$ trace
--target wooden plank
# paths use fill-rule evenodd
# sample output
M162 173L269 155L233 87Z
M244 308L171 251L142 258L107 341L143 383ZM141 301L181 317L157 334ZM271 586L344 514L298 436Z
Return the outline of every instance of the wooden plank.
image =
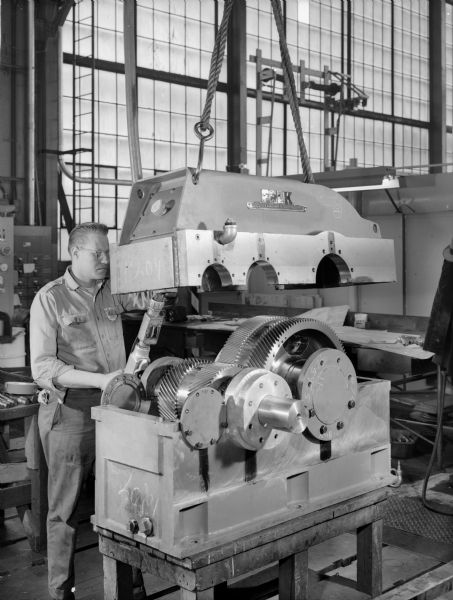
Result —
M27 482L16 485L12 485L4 488L0 488L0 509L3 509L11 507L19 506L30 503L31 499L31 482Z
M180 600L215 600L215 596L214 587L207 590L201 591L191 591L181 588L180 593Z
M180 600L220 600L228 597L227 594L227 584L225 583L205 590L196 590L194 591L186 590L183 588L180 589Z
M303 551L279 561L279 600L308 600L308 551Z
M382 592L382 536L383 520L378 520L358 528L357 533L357 588L374 597Z
M11 421L24 418L33 415L37 415L39 408L39 404L31 404L27 405L19 405L14 407L8 408L0 408L0 422Z
M104 584L104 600L133 600L132 574L132 570L130 566L108 556L104 555L103 558Z
M171 583L192 591L196 589L196 585L195 576L193 572L180 566L168 563L165 559L159 559L152 556L148 552L143 552L138 548L131 544L119 543L101 535L99 539L99 549L102 554L113 559L118 560L134 567L140 568L144 571L151 573Z
M26 463L25 462L21 463L0 463L0 486L3 486L11 484L18 482L22 482L29 481L29 476ZM0 494L3 489L4 488L0 487Z
M30 511L32 533L29 537L30 546L36 552L42 552L46 550L47 542L47 513L48 509L47 492L47 467L43 458L42 464L40 469L28 469L31 485L31 513Z
M452 561L417 577L410 581L398 587L388 591L383 594L376 597L375 600L428 600L436 598L441 594L449 591L453 589L453 561Z

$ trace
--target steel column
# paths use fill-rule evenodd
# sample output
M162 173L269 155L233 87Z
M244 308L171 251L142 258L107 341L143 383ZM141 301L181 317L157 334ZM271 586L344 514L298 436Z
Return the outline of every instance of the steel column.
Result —
M446 158L446 39L445 31L446 15L445 0L430 0L429 5L429 48L430 60L429 64L430 74L430 116L429 139L429 164L436 165L445 162ZM430 172L442 172L442 166L432 166Z
M247 154L247 128L246 109L247 95L246 72L246 0L235 0L230 18L227 49L228 57L227 77L228 91L228 120L227 131L228 161L227 170L234 172L246 172Z

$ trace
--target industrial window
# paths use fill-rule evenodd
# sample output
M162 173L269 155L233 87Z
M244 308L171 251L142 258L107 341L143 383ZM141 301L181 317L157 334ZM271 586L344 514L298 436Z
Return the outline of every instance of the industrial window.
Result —
M313 172L329 168L342 169L352 162L363 167L388 165L424 173L427 169L413 166L428 164L429 83L428 0L293 0L282 3L289 52L295 69L298 89L302 91L301 69L345 75L354 87L367 95L366 102L359 102L352 108L339 103L335 112L327 110L324 91L307 86L300 111L305 140ZM187 166L196 166L199 143L192 129L203 111L211 56L217 29L223 13L223 2L219 0L137 0L137 43L139 127L143 176ZM75 5L63 28L63 150L78 150L65 158L67 164L84 177L97 178L101 173L125 181L131 178L126 125L123 36L123 0L83 0ZM301 172L298 144L290 110L285 102L281 80L267 81L261 115L272 115L272 136L269 140L269 127L263 126L261 148L256 148L256 63L247 60L247 168L255 174L257 154L265 158L261 172L278 175ZM110 201L116 208L108 214L112 235L121 227L129 191L127 186L102 184L74 185L64 178L67 199L78 220L91 212L93 218L102 218ZM270 2L246 0L247 58L260 51L263 58L280 62L279 40ZM227 99L225 91L226 66L220 73L221 88L216 94L211 116L216 135L205 146L204 167L224 171L227 163ZM453 22L451 5L447 4L446 34L447 46L447 120L450 132L453 121L452 38ZM447 141L448 159L453 160L453 140L449 132ZM350 87L344 100L354 98L354 89ZM311 81L306 71L304 83Z

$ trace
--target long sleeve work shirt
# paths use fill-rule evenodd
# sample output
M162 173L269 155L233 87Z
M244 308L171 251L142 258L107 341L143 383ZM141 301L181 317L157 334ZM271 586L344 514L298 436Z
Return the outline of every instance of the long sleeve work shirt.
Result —
M54 379L70 369L76 369L103 374L124 368L126 360L121 317L121 313L136 309L145 309L148 295L129 294L123 295L112 295L109 280L100 281L93 295L79 285L68 268L63 276L45 285L36 295L31 306L30 333L30 352L32 376L39 386L61 395L64 391L55 387Z

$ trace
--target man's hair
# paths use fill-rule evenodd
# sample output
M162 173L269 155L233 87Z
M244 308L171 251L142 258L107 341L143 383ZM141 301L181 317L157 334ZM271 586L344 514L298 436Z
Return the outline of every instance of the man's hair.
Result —
M93 233L99 233L104 235L108 235L108 227L102 223L92 222L85 222L87 223L82 223L73 228L69 236L68 245L68 250L70 254L72 249L82 243L85 243L87 235Z

